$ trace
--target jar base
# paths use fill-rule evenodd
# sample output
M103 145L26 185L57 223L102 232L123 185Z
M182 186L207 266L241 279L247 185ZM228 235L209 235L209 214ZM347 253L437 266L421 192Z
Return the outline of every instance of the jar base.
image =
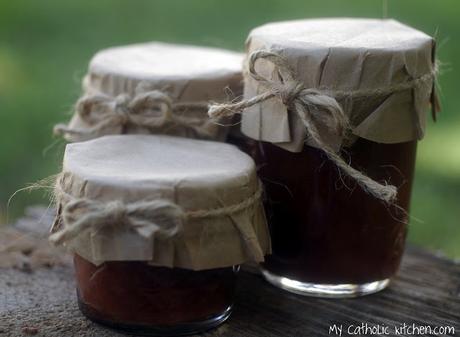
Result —
M232 305L228 307L225 311L220 314L202 321L182 323L169 326L153 326L145 324L132 324L118 323L96 317L93 314L94 310L80 300L78 300L78 305L80 310L84 315L85 317L98 324L103 325L109 328L125 332L129 334L145 336L163 336L167 337L172 336L181 336L192 335L202 333L217 327L226 321L232 313Z
M375 293L382 290L388 286L390 282L390 279L381 280L360 284L322 284L303 282L277 275L262 268L261 269L262 274L268 282L277 287L296 294L307 296L329 298L353 298Z

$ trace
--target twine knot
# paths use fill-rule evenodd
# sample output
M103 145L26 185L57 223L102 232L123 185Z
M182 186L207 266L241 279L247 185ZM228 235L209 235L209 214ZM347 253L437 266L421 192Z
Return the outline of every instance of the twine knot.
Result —
M156 131L179 126L192 134L205 139L213 138L207 121L203 122L201 118L182 116L183 111L194 110L206 111L207 105L199 102L179 103L174 103L170 96L163 91L150 89L146 83L140 82L136 89L136 93L133 97L124 93L114 97L103 94L85 95L78 100L75 107L75 111L86 126L79 128L63 124L55 125L53 131L55 135L64 136L73 141L80 141L95 138L103 135L124 132L127 126L146 128L152 131ZM174 114L175 110L179 114Z
M315 146L324 151L327 156L342 171L357 182L366 192L387 203L391 203L395 201L397 193L396 187L386 183L382 184L373 180L363 173L355 169L347 163L324 141L319 131L318 124L331 128L340 136L344 137L349 127L349 121L341 106L330 91L313 88L306 88L303 83L297 80L287 61L281 56L271 51L259 50L251 54L248 61L248 74L266 90L260 94L237 103L221 104L213 104L209 106L208 114L212 119L242 113L248 108L273 98L279 98L291 112L296 113L304 125L308 136ZM275 73L279 79L270 79L263 76L254 68L258 60L265 60L271 62L275 67Z
M107 226L121 226L135 231L143 237L148 238L155 236L162 238L169 238L174 236L182 230L182 226L184 214L181 208L176 204L168 200L161 199L151 200L144 200L139 202L129 203L125 203L120 200L115 200L107 202L103 202L82 198L73 198L66 194L66 198L70 201L63 205L60 216L65 226L61 229L53 232L50 236L50 241L54 244L58 245L73 239L82 232L90 228L97 232ZM65 192L59 190L58 195L62 196Z
M122 94L115 97L103 94L86 95L82 97L77 101L75 109L80 118L87 126L83 128L77 128L62 124L56 124L53 130L55 135L65 136L69 136L79 141L91 139L106 134L112 133L117 129L121 127L122 131L127 126L143 127L152 130L160 129L166 126L180 126L191 131L204 138L210 138L209 130L206 129L206 125L202 127L197 124L196 118L189 119L179 116L175 116L173 112L175 105L169 95L159 90L149 90L151 91L138 92L133 96ZM206 109L207 106L199 103L181 103L176 106L181 111L189 109Z
M84 122L90 126L86 131L88 134L101 133L106 129L112 127L129 125L153 128L165 125L171 119L172 101L169 96L160 91L153 90L131 97L126 94L122 94L115 97L101 94L85 96L78 100L76 107L76 112ZM60 129L64 132L73 132L69 130Z
M127 217L127 210L124 204L124 203L119 200L115 200L107 203L105 207L105 212L109 215L108 220L107 222L120 223L126 223L128 218Z
M131 114L129 106L128 107L129 101L129 96L127 95L120 95L115 98L114 104L114 108L113 112L117 117L119 120L119 124L123 126L127 125L130 121L130 114Z
M292 81L290 82L289 82L284 85L280 85L276 87L277 95L283 103L285 105L289 107L291 106L293 102L305 88L302 83Z

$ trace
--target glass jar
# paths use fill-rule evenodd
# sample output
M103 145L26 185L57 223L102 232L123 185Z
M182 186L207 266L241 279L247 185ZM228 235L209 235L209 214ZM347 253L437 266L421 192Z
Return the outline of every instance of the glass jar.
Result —
M266 194L265 207L272 239L273 254L268 256L262 266L265 278L279 287L302 294L329 296L356 296L375 292L384 288L397 271L402 257L407 228L408 212L414 169L416 150L416 141L396 144L381 144L360 138L350 147L344 149L343 154L350 162L352 166L364 172L377 181L387 181L399 187L396 205L388 206L367 193L347 176L341 176L336 166L327 159L322 151L306 145L301 153L288 152L268 142L252 142L251 152L259 168L259 175L264 184Z
M272 241L272 254L261 264L264 277L274 285L298 294L329 297L348 297L369 294L385 288L398 269L404 249L417 143L424 135L427 109L431 106L433 115L439 110L435 81L437 71L434 40L430 36L393 20L333 18L301 20L269 23L252 29L247 39L243 99L235 103L210 105L210 117L241 115L241 132L246 138L233 132L228 139L254 158L265 190L265 208Z
M79 307L85 316L98 323L135 334L170 336L201 333L217 326L227 320L231 313L237 275L240 265L248 260L259 264L270 251L269 233L261 198L262 190L253 159L233 146L222 142L198 140L162 135L109 135L91 140L68 144L64 155L63 170L57 178L54 195L57 205L57 216L49 238L52 243L65 246L74 256Z
M89 319L105 325L130 332L162 336L192 334L202 332L215 327L224 322L229 316L232 309L238 266L200 271L195 271L178 268L159 267L150 265L146 262L138 261L109 261L97 266L75 253L74 264L76 273L78 301L80 309Z

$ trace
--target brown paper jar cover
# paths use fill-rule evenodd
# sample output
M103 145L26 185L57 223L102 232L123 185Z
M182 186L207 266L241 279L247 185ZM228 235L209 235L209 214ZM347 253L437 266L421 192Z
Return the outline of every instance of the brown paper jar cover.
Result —
M433 39L424 33L393 20L334 18L291 21L266 24L251 31L246 43L248 55L257 50L267 50L282 56L293 71L295 79L308 88L314 88L331 93L349 93L348 97L337 99L350 121L352 134L348 140L354 140L358 137L380 143L398 143L421 139L424 135L426 110L431 104L436 110L437 100L433 81L435 70L435 44ZM306 138L309 145L316 146L309 143L305 128L297 115L289 113L286 107L277 96L264 102L248 108L242 116L242 132L251 138L270 142L292 152L301 152ZM255 66L258 73L277 82L277 72L272 64L265 60L259 60ZM249 76L245 76L245 98L250 98L264 91L260 83ZM320 127L323 140L332 148L339 148L343 141L331 130ZM415 84L406 90L400 90L384 95L378 94L379 89L385 91L411 81ZM365 97L353 97L353 93L365 90L376 92ZM426 80L417 81L425 76Z
M56 183L56 199L60 213L54 231L61 231L71 224L61 218L66 206L80 200L89 205L76 212L76 219L93 210L91 203L95 203L96 212L109 203L117 202L125 206L128 214L135 203L161 200L172 203L185 213L217 210L217 214L184 219L176 235L169 237L159 235L162 228L170 226L175 221L152 211L132 211L136 226L128 223L106 223L99 221L66 242L67 247L94 265L99 265L105 261L146 261L155 266L174 267L195 270L200 270L234 266L250 260L262 261L264 255L270 252L270 242L264 213L260 198L260 187L253 160L230 144L160 135L111 135L84 142L67 144L62 171ZM110 210L104 209L110 221L112 215ZM145 226L141 225L146 221L151 221Z
M124 126L117 123L108 126L97 132L97 136L109 134L132 133L147 133L164 134L194 138L224 140L228 129L207 120L206 107L209 101L221 102L242 94L242 54L217 48L151 42L115 47L99 51L90 61L87 73L84 78L82 96L103 95L113 99L106 106L95 107L92 112L94 122L105 117L101 114L115 109L116 97L127 96L129 101L141 94L155 90L164 93L172 102L174 115L185 124L194 125L194 129L171 123L156 127L128 124ZM84 130L89 128L95 124L76 112L70 121L68 128ZM94 134L80 134L68 132L64 137L69 141L78 141L96 138ZM123 105L118 110L127 110ZM141 114L145 111L135 111L136 114ZM202 130L197 133L195 129ZM150 111L152 115L156 111Z

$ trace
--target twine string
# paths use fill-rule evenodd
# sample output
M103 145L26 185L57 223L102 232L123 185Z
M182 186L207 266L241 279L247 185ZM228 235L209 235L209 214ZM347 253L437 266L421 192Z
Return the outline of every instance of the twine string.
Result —
M96 232L107 226L121 225L128 226L144 237L148 238L154 235L160 238L169 238L174 236L182 230L184 222L190 219L199 219L226 216L232 215L250 208L260 200L262 193L261 183L255 193L241 202L217 208L185 211L177 204L165 199L143 200L127 203L118 200L103 202L86 198L76 198L62 190L58 182L55 189L56 199L62 201L59 217L64 225L59 228L53 228L49 240L56 245L62 244L75 238L84 231L91 229Z
M166 238L174 236L182 228L182 210L176 205L166 200L142 201L137 203L125 204L118 200L116 200L105 203L87 199L74 199L61 208L61 216L63 223L67 225L62 229L51 234L49 239L53 244L58 245L73 239L78 236L81 232L91 228L96 232L106 226L110 225L123 224L133 229L142 236L147 237L151 237L154 233L156 237ZM157 221L165 216L169 221Z
M337 135L344 137L350 128L348 117L336 99L370 97L384 95L418 86L433 80L437 70L436 65L432 72L415 79L384 88L345 91L341 90L334 90L324 87L317 89L307 87L295 78L294 73L285 59L276 53L264 50L260 50L252 52L248 61L248 74L266 90L260 94L235 103L211 104L208 109L208 115L214 119L243 113L245 109L276 97L291 111L297 114L306 128L307 136L318 148L324 151L327 156L340 170L353 179L368 193L388 204L395 203L398 188L385 182L379 183L348 164L323 139L316 125L323 125L334 130ZM275 67L279 80L268 79L260 74L255 68L257 60L265 60L271 62Z
M144 92L138 93L132 97L126 94L121 94L115 97L103 94L99 94L85 95L78 100L75 107L75 111L88 127L81 128L73 127L65 124L59 124L55 125L53 131L55 135L62 136L74 136L85 140L97 137L103 135L108 130L118 127L124 128L128 126L145 127L151 129L159 129L169 125L179 126L190 129L198 135L204 138L208 138L211 136L209 131L205 128L206 124L202 126L195 125L198 121L195 119L186 118L173 113L177 110L182 111L189 109L206 109L207 105L198 103L173 103L172 99L165 92L158 90L152 90Z

